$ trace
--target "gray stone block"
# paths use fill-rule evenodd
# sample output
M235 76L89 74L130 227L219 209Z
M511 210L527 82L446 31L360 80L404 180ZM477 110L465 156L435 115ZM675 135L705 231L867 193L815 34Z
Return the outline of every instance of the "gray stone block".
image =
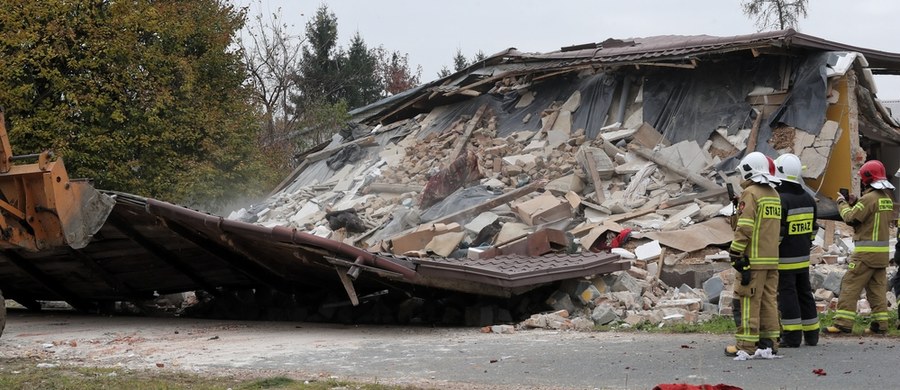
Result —
M717 303L722 292L724 288L724 284L719 274L715 274L710 278L703 283L702 287L708 297L708 302L713 303Z
M821 288L834 292L836 296L840 296L841 281L846 271L842 269L833 269L825 278Z
M595 308L592 312L591 317L595 324L600 325L605 325L611 323L619 318L614 309L611 305L605 304L601 304Z

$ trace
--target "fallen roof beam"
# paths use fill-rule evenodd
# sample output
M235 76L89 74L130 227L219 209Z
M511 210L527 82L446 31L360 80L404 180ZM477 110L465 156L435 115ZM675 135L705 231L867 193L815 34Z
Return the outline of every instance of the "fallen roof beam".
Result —
M32 278L36 282L49 291L56 295L62 300L66 302L74 308L81 311L88 311L92 306L77 295L63 286L63 283L48 276L38 268L28 259L26 259L14 251L8 250L1 254L15 267Z
M82 250L74 249L70 249L70 254L81 261L84 266L99 276L101 280L109 286L113 290L118 293L125 295L134 299L148 299L152 297L150 293L142 294L126 283L120 280L114 275L105 269L95 260L86 254Z
M446 160L447 162L444 166L445 169L453 162L457 159L468 143L468 141L472 133L477 126L488 107L488 104L483 104L475 113L471 120L469 120L462 135L456 140L456 143L452 151L448 155Z
M222 296L216 287L210 284L200 276L197 272L181 261L176 253L165 248L146 238L130 224L119 216L111 214L108 220L113 226L142 247L155 257L183 274L204 290L217 297Z
M289 283L283 282L284 277L280 275L249 254L239 251L243 256L237 256L217 242L206 237L195 231L190 229L179 223L165 218L165 224L175 233L194 244L217 260L227 265L259 285L268 287L278 291L289 292L293 290ZM233 241L229 235L225 235L230 245ZM238 249L235 245L231 245L233 249Z

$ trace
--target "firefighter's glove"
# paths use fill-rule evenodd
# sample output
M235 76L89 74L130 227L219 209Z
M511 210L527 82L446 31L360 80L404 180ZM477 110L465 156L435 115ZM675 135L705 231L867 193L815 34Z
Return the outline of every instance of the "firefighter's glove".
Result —
M730 259L730 263L733 268L738 272L742 272L749 269L750 264L748 259L742 254L732 252L729 253Z
M746 286L750 284L751 278L751 273L748 265L747 270L741 271L741 284L742 286Z

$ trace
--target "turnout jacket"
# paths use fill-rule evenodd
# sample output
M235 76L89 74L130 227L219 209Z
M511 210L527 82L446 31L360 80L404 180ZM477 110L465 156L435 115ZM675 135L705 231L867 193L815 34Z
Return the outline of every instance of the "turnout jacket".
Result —
M767 184L760 184L746 179L741 185L743 190L740 196L737 212L737 221L733 240L729 251L735 253L740 253L748 258L752 270L773 270L778 268L779 258L778 251L782 210L779 196L775 189Z
M859 200L852 207L844 200L839 200L840 215L844 222L854 227L854 242L855 246L853 258L861 261L874 268L883 268L888 266L889 260L889 227L893 209L893 202L889 192L882 189L876 189L869 187L863 193Z
M807 270L809 266L809 258L812 241L817 231L815 223L817 216L816 202L813 197L806 192L800 184L784 181L776 188L780 197L782 210L780 232L781 239L779 247L779 262L778 269L782 271Z

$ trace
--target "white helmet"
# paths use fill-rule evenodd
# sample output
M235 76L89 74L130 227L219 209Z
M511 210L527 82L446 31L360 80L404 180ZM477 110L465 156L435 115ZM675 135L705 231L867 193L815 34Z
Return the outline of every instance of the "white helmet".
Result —
M737 169L741 176L742 180L750 180L755 182L764 184L781 182L774 176L775 172L775 162L760 152L752 152L742 159Z
M790 153L785 153L774 160L776 173L775 174L777 178L795 183L800 183L803 167L799 157Z

